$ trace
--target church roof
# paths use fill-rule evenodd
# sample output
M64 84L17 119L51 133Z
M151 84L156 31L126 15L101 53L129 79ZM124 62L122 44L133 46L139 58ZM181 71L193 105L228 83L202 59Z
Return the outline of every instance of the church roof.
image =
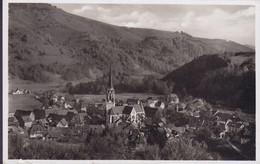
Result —
M110 113L110 115L123 114L123 109L124 111L125 106L114 106L116 107L112 107Z
M127 106L116 106L111 108L110 115L123 114L127 114L129 115L132 111L134 108L137 113L144 112L144 109L139 105L129 105Z
M129 105L127 106L134 107L134 109L135 109L137 113L144 112L144 110L142 106L137 104L133 105Z

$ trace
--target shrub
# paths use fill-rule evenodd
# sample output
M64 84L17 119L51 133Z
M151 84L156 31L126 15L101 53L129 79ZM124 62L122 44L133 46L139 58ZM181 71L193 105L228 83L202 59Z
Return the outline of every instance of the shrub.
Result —
M191 139L187 138L172 138L167 141L165 146L162 150L161 155L162 159L169 160L207 160L212 158L210 154L208 153L207 152L207 145L204 143L200 143Z

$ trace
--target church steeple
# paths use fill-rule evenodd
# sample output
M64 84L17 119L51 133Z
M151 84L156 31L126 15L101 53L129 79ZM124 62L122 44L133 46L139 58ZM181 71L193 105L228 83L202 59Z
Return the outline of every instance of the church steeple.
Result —
M112 68L110 66L109 79L107 91L106 100L106 110L108 110L112 108L113 107L115 107L115 90L113 86L112 72Z
M109 86L109 88L113 88L112 74L112 69L110 65L110 67L109 80L108 88Z

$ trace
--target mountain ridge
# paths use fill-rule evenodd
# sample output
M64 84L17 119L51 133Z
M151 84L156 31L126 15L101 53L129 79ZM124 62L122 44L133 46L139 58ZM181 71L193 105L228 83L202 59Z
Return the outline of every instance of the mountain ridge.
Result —
M152 74L158 76L162 76L200 56L207 54L213 54L222 51L230 51L235 52L242 51L253 51L253 50L237 43L227 43L222 40L217 43L212 40L210 44L208 40L197 38L182 32L170 32L151 29L145 29L122 27L111 25L91 19L70 14L49 4L21 4L9 3L9 72L12 77L18 77L25 80L40 82L54 80L48 75L58 76L65 81L81 79L87 77L95 79L106 75L109 66L113 65L116 78L121 78L124 76L141 77Z
M229 53L210 55L204 55L188 63L173 71L162 79L174 84L174 92L175 92L181 95L186 95L188 94L197 97L201 97L206 99L209 103L227 106L235 108L241 108L244 112L251 113L255 113L255 52L245 52L243 53Z

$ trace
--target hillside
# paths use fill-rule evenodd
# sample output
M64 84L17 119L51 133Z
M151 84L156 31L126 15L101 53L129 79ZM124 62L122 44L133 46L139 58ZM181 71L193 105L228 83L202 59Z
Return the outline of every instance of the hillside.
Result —
M207 55L202 56L183 66L175 70L162 79L174 83L174 91L182 95L190 94L196 97L200 97L204 98L211 103L215 104L219 104L235 108L241 108L244 112L253 113L255 112L255 53L227 53L223 54Z
M114 67L116 78L129 77L142 77L146 75L154 75L160 77L200 56L204 54L213 54L222 51L229 51L234 52L243 51L254 51L245 46L232 42L227 42L223 40L215 40L196 38L182 32L171 32L148 29L143 29L120 27L107 24L67 13L62 10L48 4L11 4L9 6L9 79L19 79L40 82L47 82L59 80L64 81L78 80L83 78L96 79L106 74L110 64Z

